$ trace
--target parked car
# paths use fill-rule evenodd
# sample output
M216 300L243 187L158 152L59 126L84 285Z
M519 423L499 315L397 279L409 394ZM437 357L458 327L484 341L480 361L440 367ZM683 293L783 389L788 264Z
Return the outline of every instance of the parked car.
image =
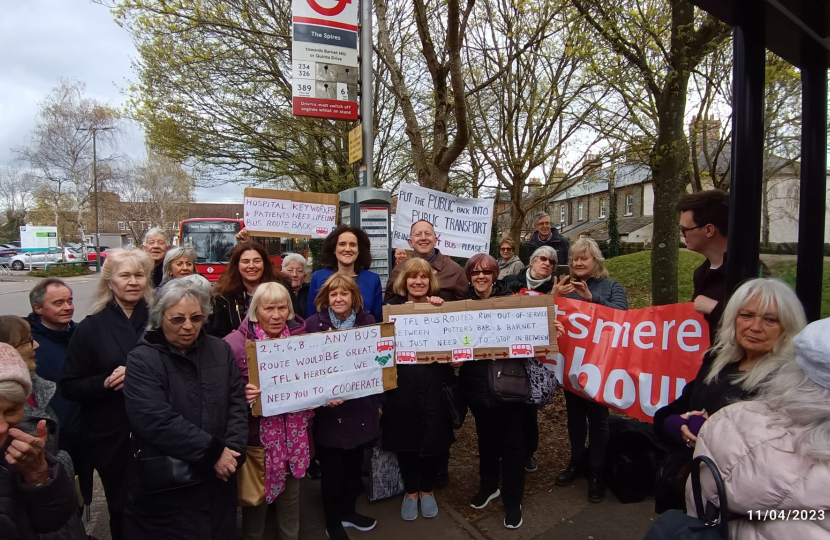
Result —
M4 244L0 244L0 251L14 251L18 253L21 251L21 248L11 243L8 243Z
M37 268L45 268L47 262L61 262L61 252L58 248L53 250L45 251L23 252L11 258L11 268L15 270L23 270L30 267Z
M91 262L95 262L97 258L97 254L94 246L88 246L87 256L87 260ZM100 246L100 250L102 259L102 265L107 256L106 250L111 249L107 246Z

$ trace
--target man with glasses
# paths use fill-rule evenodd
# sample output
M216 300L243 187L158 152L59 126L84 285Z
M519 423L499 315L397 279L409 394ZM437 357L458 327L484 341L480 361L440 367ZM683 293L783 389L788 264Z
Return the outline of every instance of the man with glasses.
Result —
M694 290L692 299L696 311L702 314L709 324L710 334L710 342L713 342L727 299L725 262L728 244L729 195L718 189L684 195L676 205L676 210L680 212L680 235L685 238L687 249L703 254L707 258L693 273Z
M551 218L546 212L539 212L534 215L534 227L536 231L531 237L528 243L528 248L531 253L542 246L548 246L556 250L558 261L568 261L569 241L563 236L559 232L556 228L551 226Z
M153 286L156 287L161 284L163 277L163 266L164 258L169 248L164 230L160 228L151 228L145 235L143 241L143 249L150 255L154 262L154 269L152 275Z

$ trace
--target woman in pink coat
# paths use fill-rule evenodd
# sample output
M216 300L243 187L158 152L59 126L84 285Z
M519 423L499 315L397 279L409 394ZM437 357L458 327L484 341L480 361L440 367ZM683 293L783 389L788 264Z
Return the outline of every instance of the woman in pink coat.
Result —
M796 539L803 540L830 540L830 318L809 325L793 340L797 358L781 367L763 387L757 400L737 403L721 409L704 424L697 438L695 456L706 455L715 461L724 480L729 511L744 518L729 520L730 540ZM704 500L718 505L717 492L710 472L703 466L701 472L701 489ZM686 506L692 516L696 513L690 480L687 484Z

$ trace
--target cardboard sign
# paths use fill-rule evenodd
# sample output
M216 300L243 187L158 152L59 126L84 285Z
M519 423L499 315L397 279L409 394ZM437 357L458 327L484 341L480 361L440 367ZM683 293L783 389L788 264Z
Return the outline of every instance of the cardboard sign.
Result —
M656 411L679 397L687 381L694 379L701 365L703 355L709 347L708 326L702 315L695 311L692 303L679 304L624 311L586 302L557 298L557 319L564 324L566 332L559 340L560 353L542 359L555 374L566 389L586 398L613 408L631 417L651 422Z
M469 257L477 253L489 253L494 203L494 199L477 199L456 197L448 194L409 184L400 184L394 226L392 248L411 249L408 242L411 227L414 222L424 219L434 226L437 239L437 246L441 253L448 256Z
M253 414L257 416L272 416L317 407L334 400L350 400L382 392L397 387L397 378L395 365L394 328L393 324L380 324L345 330L310 334L272 340L250 342L246 343L250 382L263 390L260 398L253 405Z
M551 295L539 296L513 296L493 298L488 300L447 302L438 308L429 304L407 304L383 307L384 321L395 322L396 360L398 364L469 361L499 358L553 355L558 352L554 319L554 299Z
M244 225L252 235L270 237L316 238L323 239L337 226L337 212L339 204L339 195L247 188L244 191Z

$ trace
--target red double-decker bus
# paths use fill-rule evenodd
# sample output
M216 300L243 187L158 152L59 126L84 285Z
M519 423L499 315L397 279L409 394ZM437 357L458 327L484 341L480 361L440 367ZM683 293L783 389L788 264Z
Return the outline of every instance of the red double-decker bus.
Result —
M193 218L180 221L180 245L193 247L197 253L196 271L205 277L211 282L216 282L227 267L232 250L237 244L236 235L244 226L243 221L229 218ZM251 238L263 243L268 251L271 261L280 270L282 262L279 250L279 239L266 238ZM276 254L274 250L272 244L276 244Z

